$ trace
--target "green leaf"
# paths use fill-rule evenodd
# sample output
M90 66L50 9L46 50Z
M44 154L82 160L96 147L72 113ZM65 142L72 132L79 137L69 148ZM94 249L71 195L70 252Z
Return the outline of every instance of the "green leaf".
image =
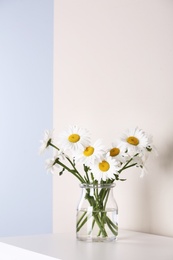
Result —
M65 168L63 168L62 171L59 172L59 176L61 176L65 170Z
M150 152L152 151L152 149L149 145L147 148L146 146L146 150Z
M121 181L126 181L128 179L118 179Z

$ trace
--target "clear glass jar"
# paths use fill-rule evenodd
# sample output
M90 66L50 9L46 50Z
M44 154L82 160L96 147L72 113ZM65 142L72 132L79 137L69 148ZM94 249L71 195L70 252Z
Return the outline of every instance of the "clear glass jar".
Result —
M116 202L114 198L113 189L115 186L115 184L102 184L98 185L86 184L79 184L82 189L81 197L77 208L76 225L76 236L78 240L85 241L94 241L99 242L112 241L116 239L118 234L118 207Z

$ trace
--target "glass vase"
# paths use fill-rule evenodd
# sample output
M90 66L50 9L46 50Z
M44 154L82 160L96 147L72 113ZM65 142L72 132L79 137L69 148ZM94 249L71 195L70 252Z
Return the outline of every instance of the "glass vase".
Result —
M76 225L76 235L77 239L82 241L97 242L104 242L116 240L118 233L118 207L114 197L113 190L116 184L102 184L98 185L86 184L80 184L81 190L82 188L81 197L77 208Z

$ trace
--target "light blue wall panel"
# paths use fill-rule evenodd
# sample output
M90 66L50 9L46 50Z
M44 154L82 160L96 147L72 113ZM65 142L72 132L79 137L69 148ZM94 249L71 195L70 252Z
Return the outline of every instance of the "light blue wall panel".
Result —
M53 108L52 102L53 98L53 0L0 0L0 135L1 139L0 144L0 236L11 236L44 233L48 233L52 231L52 181L51 176L46 174L44 167L44 159L38 155L39 141L45 128L52 128Z

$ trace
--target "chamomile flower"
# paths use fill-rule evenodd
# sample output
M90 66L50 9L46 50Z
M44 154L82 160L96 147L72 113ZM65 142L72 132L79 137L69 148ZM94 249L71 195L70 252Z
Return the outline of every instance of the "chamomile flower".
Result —
M83 149L83 147L85 147L89 146L90 140L89 132L85 129L81 128L77 126L70 126L69 129L61 133L59 137L59 143L60 147L63 151L70 150L75 151L79 149Z
M62 150L56 150L56 152L54 154L54 158L58 158L60 160L65 160L67 158L67 154L66 156Z
M46 130L45 129L44 134L43 140L40 141L41 145L39 151L40 155L41 154L47 149L49 145L52 140L53 136L53 132L49 131L50 130Z
M46 167L47 171L51 172L52 174L62 171L63 167L56 162L58 159L58 161L62 161L66 159L68 157L60 150L56 150L56 152L54 154L53 158L49 159L46 160Z
M112 143L111 149L110 147L107 151L107 154L117 161L119 161L120 164L126 162L128 160L128 156L125 149L123 149L120 145L116 143Z
M137 127L135 129L129 130L124 133L120 139L120 145L122 148L127 150L130 155L132 155L136 153L142 153L142 154L146 152L147 151L147 147L151 147L151 141L147 134L142 130Z
M52 173L53 174L60 172L62 169L62 168L59 164L55 163L55 160L58 158L54 157L50 159L47 159L46 162L46 169L47 171Z
M92 164L96 161L100 160L104 153L105 153L103 149L104 147L100 139L99 139L92 145L90 145L86 147L80 150L80 148L75 155L75 160L77 163L80 162L86 165L86 166L90 166Z
M147 172L147 168L145 166L145 162L146 158L145 160L143 155L142 157L140 156L136 156L138 157L134 156L132 162L132 164L136 163L135 167L136 167L140 168L141 172L140 170L140 176L141 178L144 177L144 176Z
M135 164L136 162L136 165L134 166L142 168L144 164L144 163L141 156L134 156L131 162L131 164Z
M101 180L106 181L108 179L115 179L115 174L119 173L118 172L119 166L118 162L111 157L107 155L105 158L98 162L94 163L95 164L91 166L91 170L94 176L94 179L99 181L100 182Z

